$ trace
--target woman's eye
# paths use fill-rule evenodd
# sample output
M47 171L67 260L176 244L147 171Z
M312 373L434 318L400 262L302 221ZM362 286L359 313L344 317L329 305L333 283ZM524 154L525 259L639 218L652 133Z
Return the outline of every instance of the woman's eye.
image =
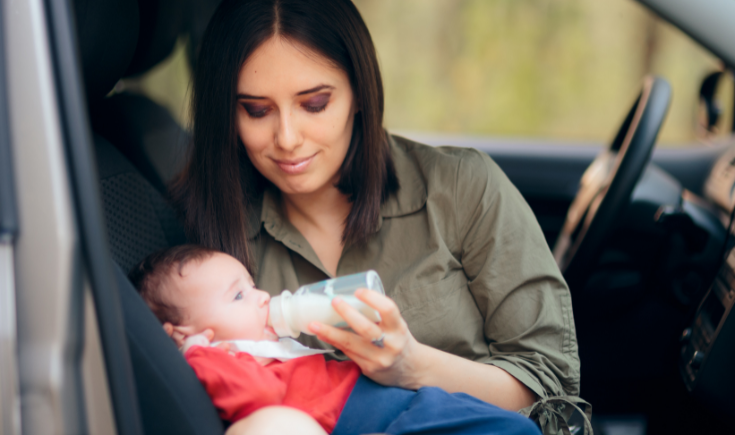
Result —
M266 106L256 106L244 104L243 103L243 107L251 118L261 118L265 116L268 112L269 108Z
M320 106L306 105L304 107L307 111L313 113L317 113L322 111L325 110L325 109L327 105L325 104Z
M237 293L234 299L235 300L242 300L243 298L243 292L241 291Z
M313 113L317 113L322 111L326 108L330 98L331 94L321 94L313 97L303 103L303 107L309 112Z

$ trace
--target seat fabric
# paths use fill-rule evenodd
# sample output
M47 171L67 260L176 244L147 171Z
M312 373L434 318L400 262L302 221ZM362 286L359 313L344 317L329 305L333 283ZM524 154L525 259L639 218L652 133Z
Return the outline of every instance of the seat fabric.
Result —
M166 194L166 186L183 168L186 158L186 152L189 140L189 134L181 128L166 109L145 96L129 92L124 92L104 99L96 103L90 115L93 129L98 134L106 139L116 147L152 186L162 194Z
M151 186L124 157L120 152L102 137L95 135L95 149L97 158L104 212L106 220L110 247L113 259L127 272L151 253L164 248L185 243L186 239L183 229L175 213L156 189Z

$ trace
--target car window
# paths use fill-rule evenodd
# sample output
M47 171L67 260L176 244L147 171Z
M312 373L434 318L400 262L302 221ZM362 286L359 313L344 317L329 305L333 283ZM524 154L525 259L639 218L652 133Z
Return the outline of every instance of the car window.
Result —
M699 83L711 71L721 68L718 61L681 32L659 19L635 2L619 0L601 2L566 0L557 1L505 0L488 1L356 0L376 42L386 87L386 123L389 128L479 135L532 137L589 141L608 141L640 89L642 77L647 73L660 74L672 83L674 95L668 119L661 133L661 142L676 145L691 143L696 137ZM731 93L726 107L733 107ZM731 110L721 119L731 117Z
M704 111L699 101L700 84L708 74L722 69L721 62L679 30L661 20L637 3L627 0L596 2L577 0L401 0L354 0L369 28L377 49L384 81L386 103L385 124L391 131L498 137L528 138L550 143L605 143L610 140L639 91L644 74L660 74L672 84L674 94L669 114L660 136L660 146L679 147L696 146L732 131L733 94L732 75L725 75L715 93L722 113L716 126L708 134L702 127ZM127 86L138 88L169 108L182 125L187 124L190 70L183 41L169 59L138 80L128 80Z

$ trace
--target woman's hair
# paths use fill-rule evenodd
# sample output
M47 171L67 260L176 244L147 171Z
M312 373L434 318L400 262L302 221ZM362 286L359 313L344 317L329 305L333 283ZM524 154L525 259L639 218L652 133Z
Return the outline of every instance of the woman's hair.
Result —
M384 106L383 88L375 50L368 30L355 6L348 0L224 0L217 9L204 35L194 75L192 109L193 145L187 166L172 185L171 194L175 205L183 215L186 231L191 241L226 252L254 271L255 262L249 251L247 237L248 227L258 216L252 216L255 205L268 183L250 162L237 132L237 81L241 67L261 44L276 35L304 46L327 58L347 74L359 109L355 117L352 137L346 157L340 169L337 187L354 204L346 220L342 241L347 244L363 243L377 229L381 203L399 188L386 133L382 126Z
M203 261L213 256L218 251L198 245L188 244L165 249L151 254L129 272L128 277L142 298L161 323L169 322L178 326L182 320L182 315L178 307L169 301L164 300L162 293L163 288L169 284L173 273L177 273L181 277L183 268L192 261Z

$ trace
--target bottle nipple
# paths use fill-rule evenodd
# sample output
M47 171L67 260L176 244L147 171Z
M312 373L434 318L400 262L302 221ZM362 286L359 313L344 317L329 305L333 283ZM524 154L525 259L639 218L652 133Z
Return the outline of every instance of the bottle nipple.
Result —
M293 328L291 324L290 299L292 295L290 291L284 290L281 295L271 297L269 304L269 314L267 324L273 328L276 334L280 337L288 337L297 338L301 332Z

